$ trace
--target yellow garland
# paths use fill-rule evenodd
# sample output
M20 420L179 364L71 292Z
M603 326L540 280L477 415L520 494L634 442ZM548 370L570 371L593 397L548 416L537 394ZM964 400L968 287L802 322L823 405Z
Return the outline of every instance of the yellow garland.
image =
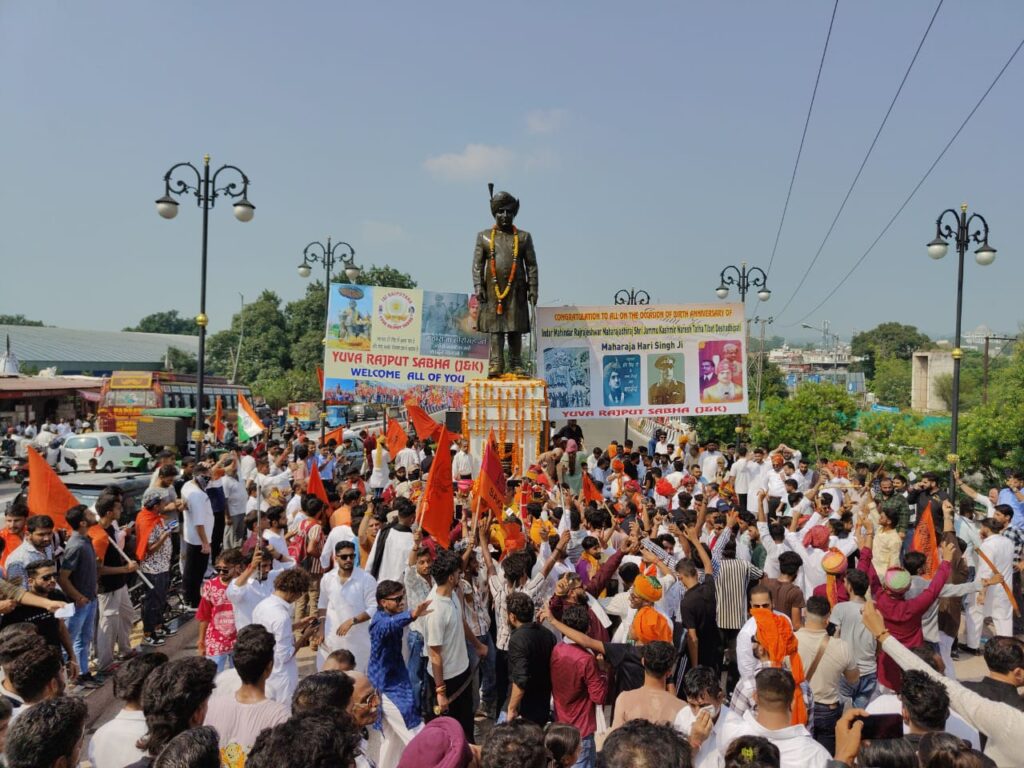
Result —
M503 301L508 295L512 287L518 263L519 243L518 229L513 226L513 262L506 287L499 291L496 267L495 246L495 238L497 230L496 224L491 230L489 242L491 275L494 281L494 290L497 301L496 313L499 315L503 314Z

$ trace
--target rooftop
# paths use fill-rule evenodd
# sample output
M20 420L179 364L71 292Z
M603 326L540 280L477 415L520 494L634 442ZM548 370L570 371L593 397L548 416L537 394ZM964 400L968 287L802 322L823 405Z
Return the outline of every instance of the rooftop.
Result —
M103 370L144 366L158 369L163 362L169 348L174 347L190 354L198 354L198 337L185 335L83 330L51 327L0 325L0 340L9 335L11 351L22 367L29 364L41 367L56 366L60 372L88 370ZM90 368L89 363L98 364Z

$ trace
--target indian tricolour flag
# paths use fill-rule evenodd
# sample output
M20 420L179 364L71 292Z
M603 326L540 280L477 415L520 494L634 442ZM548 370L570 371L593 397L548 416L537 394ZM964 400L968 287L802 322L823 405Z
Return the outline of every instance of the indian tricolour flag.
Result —
M241 393L239 396L238 419L238 439L241 441L247 441L257 436L266 429L264 425L259 418L251 404Z

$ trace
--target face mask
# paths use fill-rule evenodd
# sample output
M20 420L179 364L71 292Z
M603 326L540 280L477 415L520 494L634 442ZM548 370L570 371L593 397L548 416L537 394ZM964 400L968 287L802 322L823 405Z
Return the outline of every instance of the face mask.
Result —
M720 712L721 704L717 704L713 705L705 705L699 708L701 712L708 712L708 713L712 720L716 719Z

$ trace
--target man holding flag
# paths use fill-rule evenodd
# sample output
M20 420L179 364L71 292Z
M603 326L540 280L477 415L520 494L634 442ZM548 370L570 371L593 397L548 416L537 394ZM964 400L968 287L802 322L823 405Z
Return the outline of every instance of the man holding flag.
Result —
M238 417L238 426L237 430L239 442L244 443L254 438L266 430L266 428L260 419L252 405L244 395L239 394Z

